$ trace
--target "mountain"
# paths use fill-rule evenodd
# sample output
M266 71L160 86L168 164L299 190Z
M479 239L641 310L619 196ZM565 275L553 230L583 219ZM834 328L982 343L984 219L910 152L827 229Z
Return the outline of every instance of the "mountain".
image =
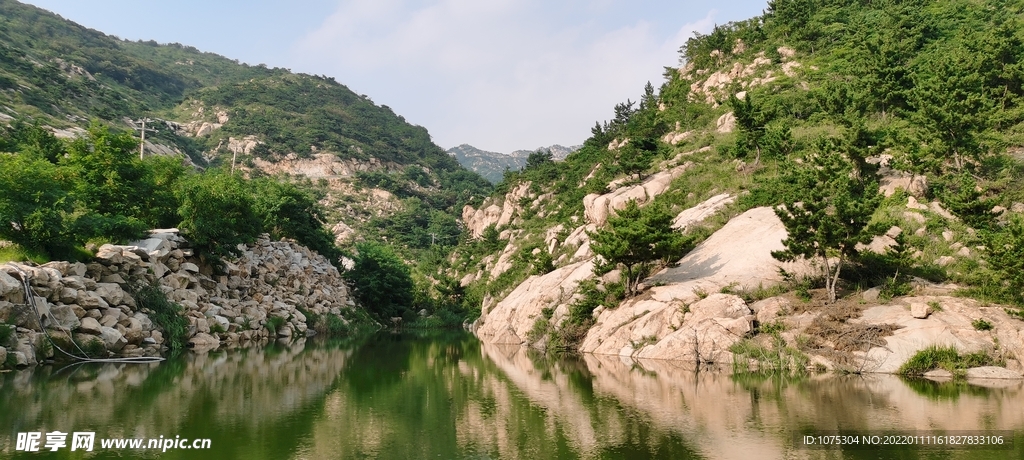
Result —
M544 150L550 152L554 160L564 160L568 155L582 147L581 145L567 147L557 144L546 147L542 147L532 150L517 150L510 153L509 156L527 158L529 154L540 150Z
M159 130L146 136L146 154L184 154L198 167L239 168L251 175L273 174L313 180L299 184L322 197L328 223L340 239L351 241L356 234L373 238L393 236L411 246L431 245L430 233L441 233L446 244L454 244L459 235L454 218L465 202L488 192L490 185L431 142L427 129L409 124L387 106L380 106L329 77L294 73L286 69L253 66L180 44L161 44L151 41L126 41L81 26L46 11L11 0L0 0L0 89L0 120L20 118L46 127L64 138L79 135L93 122L120 130L132 130L141 117L153 119L147 127ZM428 219L400 222L389 218L403 212L423 214Z
M581 148L561 162L547 162L507 175L488 199L464 209L462 216L471 238L458 247L446 274L459 281L482 315L473 328L482 341L632 357L682 360L692 365L724 364L734 369L803 370L809 365L841 372L912 372L904 363L927 361L925 348L949 343L928 328L947 330L965 344L981 330L1022 330L1024 314L1024 164L1018 156L1024 145L1024 1L920 0L901 2L849 2L834 0L773 0L762 16L723 25L688 40L680 49L681 66L666 67L661 86L647 85L637 100L616 104L610 120L597 123ZM977 343L986 363L1024 359L1024 340L986 337Z
M517 150L507 154L485 151L467 144L463 144L447 150L448 154L454 156L461 165L479 174L495 185L502 180L505 170L518 171L525 167L527 159L531 153L541 150L550 151L554 160L562 160L581 146L567 147L556 144L549 147L542 147L532 150Z

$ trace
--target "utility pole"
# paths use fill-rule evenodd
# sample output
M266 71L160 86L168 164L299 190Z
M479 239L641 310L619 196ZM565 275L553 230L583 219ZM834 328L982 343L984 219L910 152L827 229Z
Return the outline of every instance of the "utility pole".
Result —
M145 135L147 131L155 133L159 131L151 128L146 128L146 123L155 121L148 118L141 118L143 119L133 121L133 125L133 129L141 131L140 152L140 161L143 157L144 151ZM134 123L141 123L141 127L134 125Z

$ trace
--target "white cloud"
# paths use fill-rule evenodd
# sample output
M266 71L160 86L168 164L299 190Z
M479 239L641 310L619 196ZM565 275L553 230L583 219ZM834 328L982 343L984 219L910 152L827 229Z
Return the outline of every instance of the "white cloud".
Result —
M369 94L376 102L388 105L412 122L428 127L437 143L445 148L465 142L485 149L503 151L560 143L565 144L583 142L595 120L609 118L615 103L638 98L646 81L659 85L663 67L678 64L677 49L693 31L710 32L713 12L698 21L659 33L659 23L639 19L608 26L582 11L568 23L551 20L548 3L541 0L442 0L429 2L408 0L347 0L315 30L294 46L295 66L330 74L357 92Z

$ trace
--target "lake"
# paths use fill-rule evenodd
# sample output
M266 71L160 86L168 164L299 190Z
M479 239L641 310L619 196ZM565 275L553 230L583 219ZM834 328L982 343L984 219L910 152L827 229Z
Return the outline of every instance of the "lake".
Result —
M424 335L381 334L354 341L316 340L200 355L188 353L159 364L89 364L49 366L0 374L0 458L335 459L362 458L411 459L684 458L878 458L991 459L1024 458L1024 382L994 381L977 384L903 379L889 375L841 376L827 374L785 378L690 370L672 361L641 361L590 355L553 358L524 348L483 344L467 333ZM41 447L53 432L95 432L94 451L70 451L71 439L56 452L16 452L18 433L42 433ZM210 439L210 449L102 449L101 439ZM940 434L986 436L985 442L1003 442L1003 446L934 446ZM859 442L883 442L893 434L917 436L887 439L894 442L930 442L933 446L906 445L883 448ZM806 447L804 440L845 446ZM956 441L978 442L982 437L960 438Z

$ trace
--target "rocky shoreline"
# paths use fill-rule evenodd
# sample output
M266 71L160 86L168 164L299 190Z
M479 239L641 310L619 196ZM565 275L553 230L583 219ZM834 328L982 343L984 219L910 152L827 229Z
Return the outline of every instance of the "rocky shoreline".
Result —
M91 263L54 261L40 266L28 263L0 265L0 326L8 329L0 333L0 365L22 367L35 365L62 356L52 343L79 356L79 348L102 358L160 356L169 349L169 339L163 325L154 323L154 312L139 305L137 292L148 285L158 288L169 302L178 304L187 323L187 347L200 350L242 346L313 334L306 314L336 316L345 324L358 312L340 272L326 258L292 241L272 241L265 234L252 244L239 246L238 257L225 258L217 265L203 262L176 229L152 230L148 238L125 245L102 245ZM27 275L33 299L27 298L22 280Z

